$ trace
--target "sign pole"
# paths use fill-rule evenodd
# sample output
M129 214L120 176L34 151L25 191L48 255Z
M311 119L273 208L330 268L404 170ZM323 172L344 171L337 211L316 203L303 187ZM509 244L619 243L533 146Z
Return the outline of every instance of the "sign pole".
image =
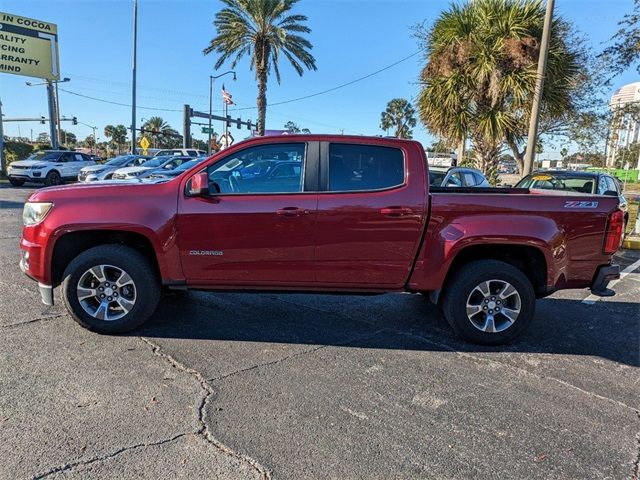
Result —
M132 110L131 133L132 137L131 144L131 153L136 154L136 80L137 58L137 26L138 8L137 0L134 0L133 9L134 7L133 20L134 24L133 29L133 50L132 73Z
M6 173L6 168L4 154L4 144L3 127L2 102L0 99L0 173Z
M60 107L58 87L58 83L56 80L55 85L55 102L56 114L57 134L58 142L62 141L62 144L66 146L66 135L63 142L61 134L60 111Z
M211 119L212 113L212 94L213 76L210 76L209 102L209 113L208 136L208 154L211 155L211 148L212 128L212 123Z
M47 80L46 82L48 101L49 122L50 132L51 145L53 150L57 150L59 148L56 127L55 105L53 84L51 80Z

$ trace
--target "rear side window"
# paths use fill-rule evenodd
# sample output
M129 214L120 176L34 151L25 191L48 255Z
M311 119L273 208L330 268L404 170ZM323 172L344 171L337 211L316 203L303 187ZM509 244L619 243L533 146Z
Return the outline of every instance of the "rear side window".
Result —
M473 175L472 172L464 172L464 178L466 186L474 186L477 184Z
M329 191L357 191L386 189L403 185L405 176L404 167L404 157L402 151L396 148L351 144L330 144L329 151Z
M483 183L484 181L484 177L481 175L475 172L473 172L473 175L476 181L476 185L479 185Z

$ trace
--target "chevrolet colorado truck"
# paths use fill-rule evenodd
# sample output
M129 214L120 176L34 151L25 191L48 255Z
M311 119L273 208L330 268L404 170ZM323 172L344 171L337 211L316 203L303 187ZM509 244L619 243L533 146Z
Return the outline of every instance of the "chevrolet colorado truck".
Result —
M154 313L163 289L231 290L367 294L405 292L424 294L440 306L453 329L468 342L500 344L519 336L533 319L535 300L561 289L591 288L594 294L611 295L607 282L619 277L619 268L611 260L622 241L623 214L615 197L495 188L430 188L425 151L416 141L348 136L294 135L249 139L218 153L174 178L147 183L111 182L45 188L34 192L25 204L20 266L25 273L38 282L43 303L53 305L53 288L60 286L62 298L72 317L82 326L103 333L125 332L142 324Z

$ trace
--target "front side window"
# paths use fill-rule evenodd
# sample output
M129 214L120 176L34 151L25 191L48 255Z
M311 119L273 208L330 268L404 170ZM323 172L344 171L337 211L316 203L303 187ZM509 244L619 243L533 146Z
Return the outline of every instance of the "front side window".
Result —
M618 194L620 194L620 189L618 186L617 182L611 177L606 177L607 189L607 191L613 191L617 193Z
M598 191L597 193L601 195L605 193L608 190L606 178L605 176L601 176L599 179L598 186Z
M351 144L331 144L329 150L329 191L360 191L385 189L399 186L404 184L404 157L402 151L396 148Z
M460 172L455 172L450 175L451 176L447 179L445 187L461 187L462 185L462 180L460 174Z
M305 144L301 143L293 144L278 144L264 145L248 148L235 153L215 163L208 168L209 180L213 190L223 194L294 193L303 191L303 179L305 148Z

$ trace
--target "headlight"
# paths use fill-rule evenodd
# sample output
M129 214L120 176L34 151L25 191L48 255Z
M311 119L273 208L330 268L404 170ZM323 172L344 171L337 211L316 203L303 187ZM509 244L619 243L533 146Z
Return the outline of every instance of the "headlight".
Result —
M130 175L132 176L136 176L136 177L144 173L144 171L139 171L135 172L131 172Z
M40 223L46 216L49 212L53 206L53 203L47 202L28 202L24 204L23 215L23 224L26 226L34 225Z
M38 170L38 169L42 169L46 167L46 165L35 165L31 167L31 169Z

